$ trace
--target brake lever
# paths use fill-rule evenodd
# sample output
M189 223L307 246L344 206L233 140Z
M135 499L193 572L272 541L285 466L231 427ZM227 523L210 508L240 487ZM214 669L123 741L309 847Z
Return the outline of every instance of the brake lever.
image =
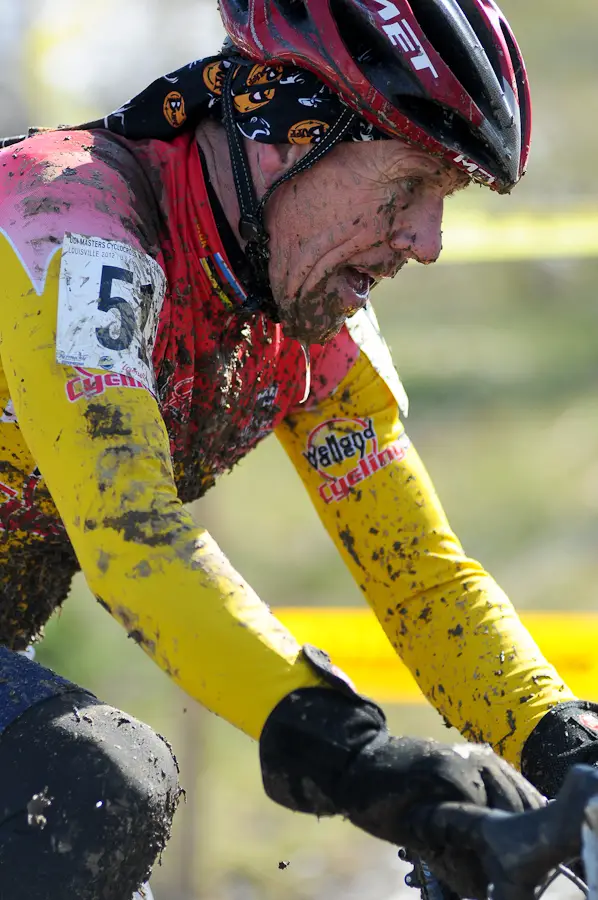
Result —
M537 883L551 870L567 859L577 858L581 855L582 829L586 808L593 797L598 797L598 771L592 767L579 765L570 770L557 797L542 808L523 813L508 815L508 821L501 821L495 816L488 816L481 826L482 838L486 846L485 856L489 875L498 874L502 869L510 881L524 884Z
M417 846L412 848L425 856L432 847L451 849L466 848L476 854L489 884L493 885L492 895L495 900L532 900L536 886L542 883L549 871L558 867L563 860L578 857L581 851L582 827L585 811L593 797L598 798L598 770L588 766L575 766L570 770L556 799L542 808L521 813L512 813L482 808L467 804L449 803L422 809L416 821ZM598 834L598 805L595 809L596 829ZM598 900L598 889L593 896L593 900ZM598 870L595 880L598 888Z

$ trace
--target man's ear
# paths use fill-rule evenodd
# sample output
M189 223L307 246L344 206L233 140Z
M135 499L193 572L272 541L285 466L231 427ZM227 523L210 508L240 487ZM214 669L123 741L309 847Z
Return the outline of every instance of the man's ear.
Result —
M271 144L245 139L245 144L253 179L258 195L260 196L311 149L312 144Z

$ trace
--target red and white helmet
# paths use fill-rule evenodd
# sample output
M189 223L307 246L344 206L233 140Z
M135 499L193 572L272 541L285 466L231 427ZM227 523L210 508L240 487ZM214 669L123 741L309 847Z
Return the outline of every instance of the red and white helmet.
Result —
M524 60L508 23L494 0L220 0L220 9L226 31L240 53L259 62L278 62L311 70L361 116L389 135L404 138L460 167L475 179L502 192L509 191L523 174L528 159L531 129L531 102Z

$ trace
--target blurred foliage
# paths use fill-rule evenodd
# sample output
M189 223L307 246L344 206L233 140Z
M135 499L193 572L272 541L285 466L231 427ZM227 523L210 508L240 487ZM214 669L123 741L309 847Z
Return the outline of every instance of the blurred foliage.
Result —
M378 289L377 312L412 402L408 430L429 468L454 527L469 553L481 559L520 607L593 608L598 570L598 355L596 351L598 261L553 261L498 265L407 267L394 284ZM397 894L400 878L394 851L337 822L319 822L278 809L262 796L256 751L248 739L211 715L202 712L162 675L93 601L78 578L70 599L50 625L39 659L145 720L170 737L179 755L189 804L179 815L173 841L154 880L157 899L188 900L197 894L230 900L328 897L383 900ZM106 0L84 4L61 0L0 0L0 129L11 134L31 122L74 121L107 112L144 87L153 78L219 46L215 0ZM525 52L534 96L535 130L529 173L510 199L474 188L450 201L460 208L483 207L498 216L522 208L544 209L597 202L598 190L595 161L598 133L596 110L598 5L586 0L504 0L503 4ZM338 604L363 602L311 508L308 499L275 439L270 439L220 483L196 511L243 574L270 604ZM404 732L447 735L434 712L423 707L391 710L391 726ZM277 868L283 858L292 862L286 870Z

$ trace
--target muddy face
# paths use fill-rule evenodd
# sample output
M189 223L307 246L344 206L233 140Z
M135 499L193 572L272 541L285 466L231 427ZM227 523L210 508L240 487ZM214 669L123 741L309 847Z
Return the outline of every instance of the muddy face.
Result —
M311 343L323 343L338 333L346 318L365 305L371 289L381 278L393 277L409 259L428 265L437 259L442 245L441 224L445 197L470 183L462 173L422 151L398 140L362 143L345 143L338 146L312 168L279 188L267 204L266 223L270 238L270 279L286 335Z

